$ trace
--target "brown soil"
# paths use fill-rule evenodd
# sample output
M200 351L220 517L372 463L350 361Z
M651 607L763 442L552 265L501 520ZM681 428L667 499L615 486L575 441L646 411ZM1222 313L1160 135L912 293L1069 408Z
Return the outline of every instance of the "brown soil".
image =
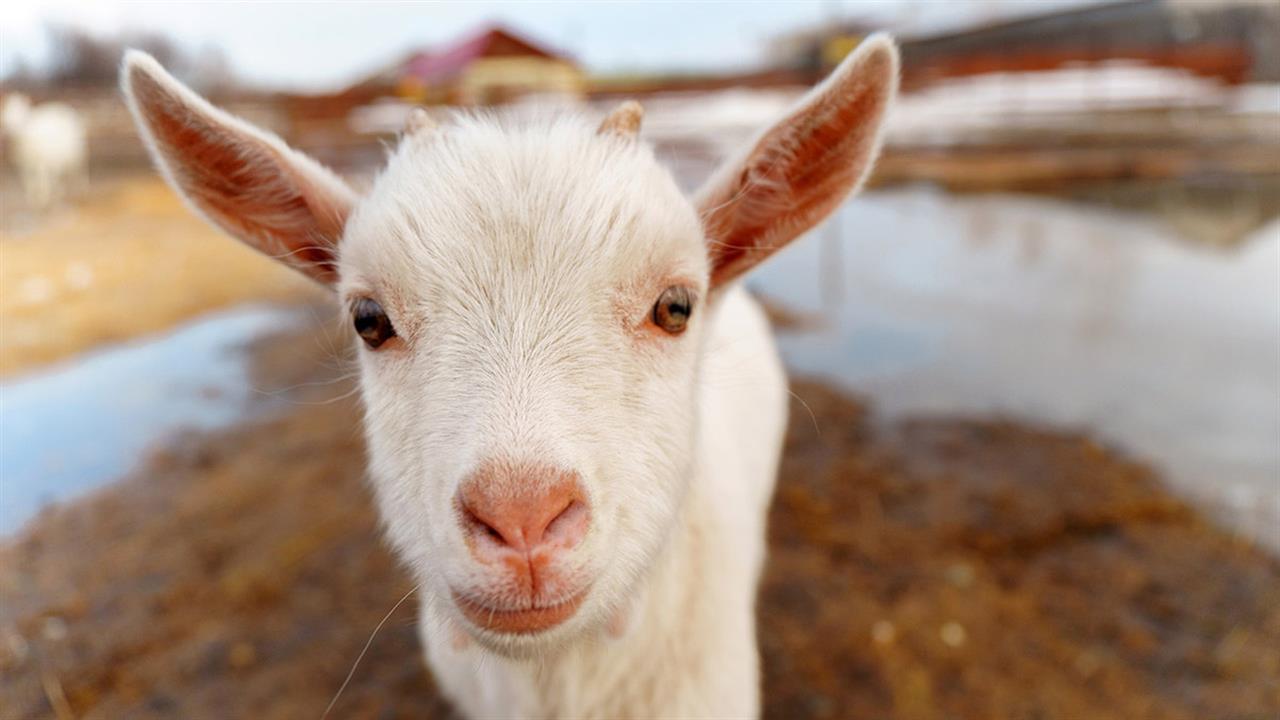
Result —
M1149 471L1081 437L990 421L928 420L882 425L857 402L812 382L799 382L778 493L770 528L772 551L759 608L767 717L1051 718L1274 718L1280 709L1280 562L1214 528L1164 491ZM319 718L381 618L407 592L407 580L382 544L362 475L362 449L354 400L325 401L350 389L342 383L310 388L295 411L223 432L187 436L155 455L132 477L85 500L48 511L0 552L0 716L4 718ZM411 601L394 614L376 636L333 712L343 718L448 717L419 659ZM259 378L284 386L311 379L320 362L304 355L316 342L282 337L259 349Z

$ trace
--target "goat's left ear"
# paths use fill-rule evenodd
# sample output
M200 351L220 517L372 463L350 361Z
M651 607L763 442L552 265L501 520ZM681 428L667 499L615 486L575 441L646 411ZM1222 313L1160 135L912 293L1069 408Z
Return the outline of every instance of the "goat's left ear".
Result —
M727 284L823 220L865 181L878 155L883 122L898 86L898 52L891 38L878 33L865 39L826 79L806 95L789 114L766 131L743 157L723 164L697 194L695 202L702 217L707 238L713 287Z
M356 203L356 195L341 179L308 157L292 149L275 136L217 109L173 78L153 58L136 50L127 53L120 73L126 99L156 164L175 189L200 213L233 237L321 282L331 284L337 280L337 248L348 216Z

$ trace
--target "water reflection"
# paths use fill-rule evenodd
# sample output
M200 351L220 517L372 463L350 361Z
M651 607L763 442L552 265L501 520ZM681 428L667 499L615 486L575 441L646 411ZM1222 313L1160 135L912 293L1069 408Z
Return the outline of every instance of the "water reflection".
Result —
M65 498L126 474L156 442L180 429L208 429L229 425L244 416L248 399L254 396L246 374L244 345L255 338L297 323L294 312L273 308L248 308L211 315L165 337L112 348L0 385L0 488L0 535L14 531L44 503Z
M822 315L818 329L783 336L783 352L792 370L827 376L871 397L888 413L1003 414L1058 426L1086 429L1158 466L1180 490L1231 513L1236 523L1278 548L1280 541L1280 220L1264 227L1234 251L1203 249L1179 240L1155 219L1050 200L994 196L959 198L919 189L872 193L849 205L829 224L761 268L751 281L757 290L791 308Z

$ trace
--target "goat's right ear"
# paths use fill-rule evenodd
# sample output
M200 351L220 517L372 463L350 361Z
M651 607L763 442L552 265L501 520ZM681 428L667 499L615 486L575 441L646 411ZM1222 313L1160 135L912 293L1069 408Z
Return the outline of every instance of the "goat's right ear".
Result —
M137 51L126 53L121 72L122 89L150 153L164 176L192 207L230 235L321 282L331 284L337 280L337 246L357 197L347 184L317 162L285 145L279 138L219 110L174 79L150 55Z

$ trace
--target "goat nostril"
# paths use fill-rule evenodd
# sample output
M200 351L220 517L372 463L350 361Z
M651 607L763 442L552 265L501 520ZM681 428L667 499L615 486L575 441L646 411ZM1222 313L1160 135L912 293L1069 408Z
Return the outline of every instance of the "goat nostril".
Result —
M466 479L455 497L455 506L462 531L471 551L482 561L510 560L512 553L530 555L541 547L539 558L571 549L585 537L590 514L585 496L574 474L558 473L549 480L537 472L519 472L510 482L497 483L506 477L492 478L480 475Z
M566 516L577 502L576 500L569 500L560 511L555 514L547 525L547 532L550 533L556 525L558 523Z
M464 503L461 508L465 523L473 536L486 538L501 546L509 545L508 541L501 531L469 506Z
M572 546L585 533L587 521L587 512L585 504L574 498L548 523L542 535L543 540L557 542Z

